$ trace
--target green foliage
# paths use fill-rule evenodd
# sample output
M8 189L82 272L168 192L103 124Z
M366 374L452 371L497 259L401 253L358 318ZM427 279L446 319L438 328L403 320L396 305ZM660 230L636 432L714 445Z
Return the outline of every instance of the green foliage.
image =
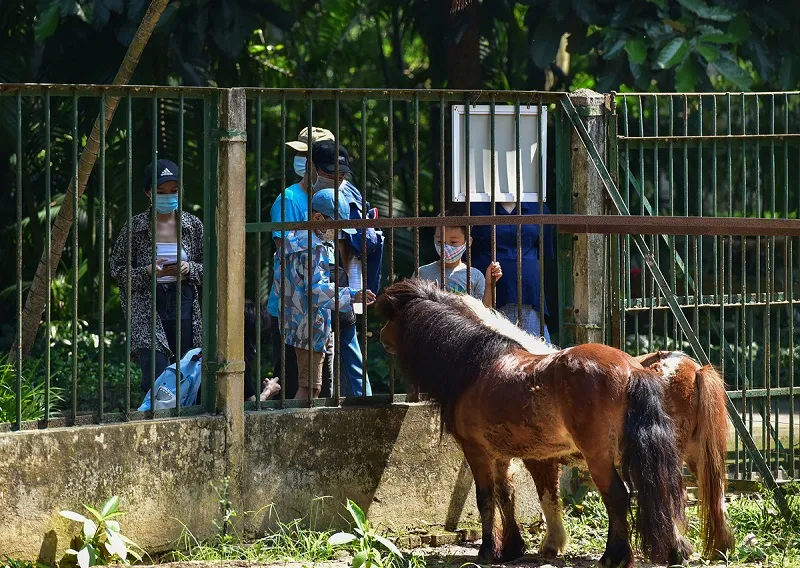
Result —
M20 386L21 410L21 421L28 421L41 420L45 418L45 382L37 371L41 366L41 360L35 360L24 365ZM17 377L16 363L11 361L5 354L0 354L0 423L13 422L17 417L16 395ZM57 386L51 385L50 390L50 418L54 417L57 413L57 405L63 401L63 390Z
M346 507L355 526L355 533L339 532L330 536L327 543L333 547L347 547L355 552L351 565L352 568L370 568L374 566L380 568L405 565L406 560L401 552L391 541L377 533L375 529L371 526L364 513L356 503L348 499Z
M92 518L87 517L79 513L66 510L60 512L61 516L81 524L82 528L81 534L73 538L71 544L60 564L62 568L73 565L83 568L100 565L119 564L131 564L130 559L141 560L140 547L121 533L120 524L116 519L125 513L119 510L119 500L118 496L113 496L104 503L99 511L87 505L83 505Z

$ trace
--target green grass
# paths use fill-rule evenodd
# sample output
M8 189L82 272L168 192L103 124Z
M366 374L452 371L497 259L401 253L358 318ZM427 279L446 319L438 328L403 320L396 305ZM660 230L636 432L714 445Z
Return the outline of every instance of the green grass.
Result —
M743 564L792 568L800 566L800 484L793 484L786 487L788 501L794 515L792 523L786 523L780 515L772 498L766 491L760 494L734 495L728 506L728 519L736 539L736 548L723 564L734 566ZM604 550L607 532L607 514L599 494L591 490L580 503L567 505L565 509L565 526L570 538L566 558L570 560L600 556ZM697 509L693 506L687 509L687 518L689 525L687 535L697 551L701 550ZM544 527L535 527L531 534L526 535L529 550L537 550L544 533ZM692 559L692 564L706 563L696 555Z

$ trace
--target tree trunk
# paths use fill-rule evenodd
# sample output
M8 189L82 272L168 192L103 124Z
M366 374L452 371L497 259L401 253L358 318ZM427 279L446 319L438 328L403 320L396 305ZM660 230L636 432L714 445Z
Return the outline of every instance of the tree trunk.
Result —
M70 182L62 205L52 228L50 262L51 271L50 280L55 274L74 218L75 204L82 196L99 153L100 145L100 118L99 114L79 159L77 188ZM47 250L43 252L27 297L22 318L22 354L25 359L30 355L50 292L47 282ZM169 0L151 0L149 7L128 49L124 59L113 81L113 85L125 85L129 82L144 49ZM105 107L105 126L106 132L112 121L119 102L119 97L107 97ZM11 354L18 348L14 345Z

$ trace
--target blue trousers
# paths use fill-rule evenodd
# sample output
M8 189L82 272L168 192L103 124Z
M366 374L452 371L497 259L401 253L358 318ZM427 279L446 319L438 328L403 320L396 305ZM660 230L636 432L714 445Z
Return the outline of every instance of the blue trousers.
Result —
M362 387L362 378L363 362L361 350L356 332L357 325L340 327L341 342L340 340L341 349L340 392L341 396L362 396L363 392ZM367 375L365 388L366 392L366 396L372 396L372 391L368 376Z

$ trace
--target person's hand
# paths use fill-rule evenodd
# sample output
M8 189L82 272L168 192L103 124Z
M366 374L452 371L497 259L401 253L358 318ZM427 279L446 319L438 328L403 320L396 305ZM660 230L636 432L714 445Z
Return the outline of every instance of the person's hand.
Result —
M486 271L485 276L486 280L491 283L495 282L501 278L502 278L503 274L501 266L499 262L491 262Z
M160 277L165 275L162 267L163 263L169 259L163 258L158 258L155 263L156 273L156 277ZM153 264L146 266L146 270L148 275L152 275L153 271Z
M178 264L174 264L161 268L160 272L160 276L168 276L177 277L178 271ZM189 273L189 263L185 261L181 261L180 266L180 272L182 277L186 277Z
M363 303L366 296L366 306L369 306L373 304L376 298L375 294L370 290L366 290L366 295L360 291L355 295L354 301L357 303Z
M260 399L262 402L268 400L275 395L280 392L281 388L278 377L275 377L271 379L264 379L263 384L263 390L260 396Z

